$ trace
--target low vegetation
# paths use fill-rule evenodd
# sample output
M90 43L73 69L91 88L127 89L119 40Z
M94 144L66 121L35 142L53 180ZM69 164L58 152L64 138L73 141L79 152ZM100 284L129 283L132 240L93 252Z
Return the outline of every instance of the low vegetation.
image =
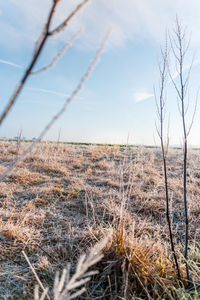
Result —
M49 297L53 297L52 290L56 271L62 271L70 262L71 266L70 277L74 272L76 263L81 254L85 253L112 230L112 239L108 241L103 250L104 257L92 268L99 271L85 285L86 291L76 299L200 299L198 295L200 280L199 266L200 262L199 235L200 221L199 217L200 205L198 198L200 191L200 168L199 151L190 150L188 161L188 184L189 236L188 260L192 281L189 286L186 280L183 252L184 242L184 221L182 197L182 163L179 149L170 150L168 158L168 175L170 198L171 221L183 283L177 277L170 246L168 230L165 214L165 190L162 167L162 156L159 149L97 145L72 145L61 143L43 143L37 145L34 150L0 185L0 258L1 262L0 283L0 299L33 299L34 289L37 282L22 252L25 252L44 287L49 287ZM13 141L1 141L1 173L27 145L23 142L19 145Z

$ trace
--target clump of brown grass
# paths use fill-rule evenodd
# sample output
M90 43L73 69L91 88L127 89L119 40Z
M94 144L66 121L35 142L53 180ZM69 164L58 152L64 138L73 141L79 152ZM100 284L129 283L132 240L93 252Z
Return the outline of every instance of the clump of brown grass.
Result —
M174 288L181 286L178 277L177 279L176 271L173 264L173 261L170 257L169 248L167 247L159 241L155 242L148 239L147 237L143 239L134 237L134 233L128 233L121 227L120 227L114 231L112 244L110 246L105 255L106 261L111 260L115 262L115 270L111 268L109 276L111 281L110 285L114 285L118 288L117 293L118 296L124 297L124 299L137 299L131 297L141 297L139 299L167 299L173 299L172 293ZM183 278L186 277L183 264L181 266L181 270ZM117 279L117 284L113 281L114 279L113 272L115 272Z
M44 177L41 174L37 173L29 172L28 170L24 169L20 169L15 172L16 173L11 175L5 180L8 182L9 182L25 186L38 184L44 181Z
M51 161L53 162L45 163L47 162L43 163L39 162L33 164L33 168L38 172L45 173L43 174L53 176L57 176L64 175L62 176L68 175L66 168L65 168L57 162Z
M11 220L7 220L6 222L0 221L0 230L1 236L4 240L9 239L7 240L12 240L15 242L23 242L25 243L33 239L33 236L38 239L39 237L39 232L38 232L33 228L31 228L29 224L29 226L22 225L19 221L19 223L16 223Z

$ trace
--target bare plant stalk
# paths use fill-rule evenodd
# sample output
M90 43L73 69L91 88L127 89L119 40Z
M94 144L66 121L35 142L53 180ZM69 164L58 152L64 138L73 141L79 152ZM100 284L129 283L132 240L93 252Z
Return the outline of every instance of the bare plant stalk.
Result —
M18 84L14 92L6 106L4 110L0 116L0 126L4 120L11 109L12 107L15 103L27 80L31 74L31 72L35 65L49 37L53 36L58 33L62 32L67 26L71 20L77 13L89 0L85 0L80 3L76 7L64 21L57 27L54 30L50 31L50 28L54 14L55 14L56 8L60 0L54 0L45 25L43 29L42 33L36 43L33 56L29 65L25 71L20 82ZM55 61L63 54L61 53L56 56ZM54 59L53 61L53 66L54 64Z
M25 159L26 157L33 149L42 139L53 125L61 116L66 110L71 102L75 98L82 88L85 82L88 78L95 67L105 47L106 43L109 38L111 31L112 30L109 30L103 40L101 44L89 66L87 70L80 80L78 84L72 93L66 100L64 104L54 117L53 117L42 131L36 141L30 144L23 152L20 156L17 156L10 166L0 175L0 181L10 174L17 164Z
M36 71L32 71L31 74L32 75L36 75L53 67L60 58L72 44L76 38L80 35L81 31L80 29L79 31L75 33L72 37L69 42L67 42L56 56L55 56L50 64L45 66L40 69Z
M193 122L194 117L196 110L196 106L195 104L194 113L188 130L186 124L186 118L187 110L189 103L189 101L186 105L186 100L188 85L192 63L191 64L189 70L184 79L183 72L184 70L185 56L187 53L190 42L190 38L187 42L186 37L186 28L183 28L177 17L176 19L176 23L173 35L170 35L171 46L172 50L176 63L177 67L177 72L178 82L177 84L174 78L170 73L171 80L174 86L177 93L179 105L179 110L181 115L183 132L183 197L184 207L185 229L185 248L184 252L185 262L187 277L188 281L190 280L190 276L188 264L188 244L189 222L188 217L187 196L187 165L188 143L188 136L190 132Z
M59 145L61 133L61 127L59 130L57 141L57 147Z
M22 128L19 132L19 134L17 138L17 155L19 155L21 143L22 135Z
M168 55L167 38L166 40L166 44L165 51L161 50L162 58L162 64L163 65L159 64L160 79L160 87L159 85L160 91L159 97L158 101L155 93L155 96L159 121L160 127L157 131L159 136L161 145L162 157L164 175L165 189L166 211L166 217L169 231L169 235L172 253L173 253L174 260L176 267L178 278L180 279L181 277L179 265L177 257L175 250L175 248L173 236L171 222L169 206L169 194L168 183L167 162L167 156L169 140L169 136L167 136L167 144L165 147L164 136L164 117L166 100L165 98L164 91L166 82L167 74Z
M45 289L45 288L39 278L36 272L29 259L24 251L22 251L22 255L23 254L31 269L31 270L33 273L39 285L42 289L45 295L48 299L49 300L51 300L48 294L48 288Z

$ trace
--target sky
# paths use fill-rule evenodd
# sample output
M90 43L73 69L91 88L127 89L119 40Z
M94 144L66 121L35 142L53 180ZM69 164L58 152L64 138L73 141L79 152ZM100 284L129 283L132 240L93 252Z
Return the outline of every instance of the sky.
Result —
M57 140L60 134L60 140L69 142L122 143L152 145L159 145L155 123L158 123L154 95L154 88L158 94L159 78L158 64L161 59L160 48L165 45L165 37L166 29L172 33L177 15L183 26L187 26L186 39L191 38L190 45L184 66L184 76L186 76L190 62L194 60L191 73L188 98L190 102L187 117L188 127L191 120L197 92L200 86L199 80L200 66L200 38L199 34L200 22L199 16L200 4L198 0L183 1L179 0L123 0L90 0L88 4L77 13L63 33L49 40L45 46L34 69L34 71L50 63L55 56L63 46L77 31L82 30L79 36L67 50L53 68L29 78L21 94L0 129L0 137L17 137L22 130L22 137L30 138L37 137L45 126L60 109L66 100L76 87L85 72L108 29L112 28L111 35L96 67L80 92L70 105L64 115L59 119L45 136L46 140ZM49 0L0 0L0 81L1 85L0 102L0 112L2 112L16 87L31 59L36 41L40 35L53 1ZM169 130L170 144L175 145L182 143L182 125L177 103L177 96L172 83L168 80L166 90L166 127L169 118ZM73 10L80 0L61 0L53 19L52 29L62 22L67 15ZM200 145L200 107L198 103L194 123L189 138L189 145ZM173 59L170 59L170 67L173 78L178 84L178 80Z

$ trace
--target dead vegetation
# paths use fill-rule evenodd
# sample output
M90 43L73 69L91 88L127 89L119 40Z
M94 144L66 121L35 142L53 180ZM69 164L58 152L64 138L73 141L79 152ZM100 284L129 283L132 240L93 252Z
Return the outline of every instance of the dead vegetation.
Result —
M199 216L200 206L197 200L199 195L200 178L199 167L200 163L198 151L191 151L188 163L188 205L190 222L189 243L189 262L191 270L191 275L196 285L192 290L187 292L178 281L173 263L168 236L168 229L165 217L165 209L164 186L162 170L162 160L159 149L125 148L114 146L84 146L50 143L40 143L26 160L19 165L8 178L1 182L0 223L1 270L0 275L0 299L33 299L33 292L36 281L22 253L23 249L27 254L39 277L45 287L53 287L55 271L61 271L70 262L72 266L72 273L78 257L103 237L112 227L113 231L113 239L104 250L104 257L97 265L98 272L86 286L87 290L79 299L194 299L192 295L196 292L200 278L199 265L200 258L199 245L199 235L200 221ZM179 150L171 150L169 154L169 187L171 203L171 218L176 247L179 249L178 257L181 269L181 275L185 279L184 262L181 252L184 242L184 217L182 211L181 161L178 154ZM1 141L1 172L15 157L16 142L5 142ZM26 147L22 142L21 148Z

